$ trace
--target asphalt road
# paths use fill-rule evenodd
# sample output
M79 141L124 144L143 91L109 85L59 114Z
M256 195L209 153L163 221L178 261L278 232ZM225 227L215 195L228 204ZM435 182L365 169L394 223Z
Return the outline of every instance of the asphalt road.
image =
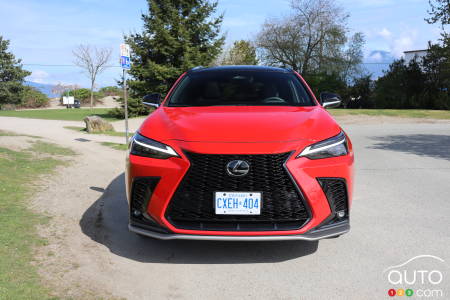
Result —
M132 299L388 299L388 289L411 288L417 297L419 289L442 290L443 296L436 299L450 299L450 122L424 124L412 123L357 124L343 125L353 141L356 158L355 190L351 215L351 232L341 237L314 242L289 241L281 242L252 242L161 241L140 237L128 232L123 172L119 166L105 166L99 170L90 169L90 175L96 182L87 187L73 181L72 189L90 189L91 193L100 192L101 196L81 201L79 214L73 208L71 218L78 221L67 225L72 227L68 248L73 247L71 259L80 261L81 267L64 275L65 280L72 282L86 278L86 286L104 287L111 295ZM410 272L417 268L439 270L443 276L439 284L393 284L388 281L385 269L401 264L418 255L433 255L446 261L441 263L429 258L420 258L405 266ZM108 157L112 165L123 162L123 157L118 154L114 158ZM51 188L41 197L52 198ZM83 247L72 246L79 240ZM109 178L104 186L100 178ZM105 163L99 155L98 163ZM103 174L96 178L94 173Z

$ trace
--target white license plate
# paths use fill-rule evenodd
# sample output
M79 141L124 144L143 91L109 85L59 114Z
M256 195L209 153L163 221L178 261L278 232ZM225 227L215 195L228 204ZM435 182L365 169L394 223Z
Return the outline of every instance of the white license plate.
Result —
M260 215L261 211L262 199L262 193L258 192L215 192L215 213L219 215Z

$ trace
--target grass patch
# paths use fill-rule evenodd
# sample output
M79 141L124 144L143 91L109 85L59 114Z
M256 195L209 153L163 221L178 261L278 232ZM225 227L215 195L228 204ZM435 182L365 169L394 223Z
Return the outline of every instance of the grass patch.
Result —
M412 109L410 110L406 109L402 110L390 109L329 109L330 113L334 116L358 115L381 116L403 117L408 118L419 118L442 119L450 119L450 111L446 110L420 110Z
M72 150L68 148L62 147L59 146L54 144L41 141L36 141L30 149L32 151L37 153L53 155L68 156L73 156L77 154Z
M58 120L80 121L87 116L93 115L97 115L105 119L110 121L114 121L118 120L108 112L112 109L106 108L96 108L92 109L45 109L39 110L5 111L0 111L0 116L27 118L39 119Z
M76 131L81 132L88 134L96 134L112 136L116 136L125 137L125 132L117 132L113 131L101 132L88 133L84 127L72 126L64 126L64 128ZM130 137L134 134L132 131L130 134L129 132L129 137Z
M37 187L33 185L37 178L43 175L52 173L57 166L65 164L62 160L46 156L39 157L35 154L45 154L54 153L61 154L70 153L70 150L51 144L38 142L25 151L14 151L0 146L0 272L0 299L53 299L48 289L42 286L36 267L32 264L33 258L33 247L45 245L47 241L37 236L36 225L48 223L48 218L35 213L30 210L28 200ZM1 135L8 135L4 131Z
M127 145L125 144L116 143L108 142L101 142L102 145L107 146L116 150L120 150L123 151L128 149Z

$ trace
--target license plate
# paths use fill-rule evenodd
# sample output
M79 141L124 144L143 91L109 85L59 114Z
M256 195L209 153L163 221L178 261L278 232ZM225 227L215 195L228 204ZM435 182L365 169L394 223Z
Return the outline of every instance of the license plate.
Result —
M215 192L215 213L219 215L260 215L261 211L262 199L262 192Z

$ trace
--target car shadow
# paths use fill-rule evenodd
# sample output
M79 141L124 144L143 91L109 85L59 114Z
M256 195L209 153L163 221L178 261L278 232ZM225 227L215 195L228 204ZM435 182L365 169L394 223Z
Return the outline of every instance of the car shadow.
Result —
M378 142L369 148L376 149L396 151L441 159L450 160L450 135L438 135L416 134L412 134L410 135L396 135L377 137L373 137L374 140Z
M318 248L318 242L296 241L250 242L197 241L191 240L177 240L165 241L142 237L128 231L128 207L125 190L124 174L122 173L113 180L105 190L101 197L86 210L79 222L82 232L95 241L108 247L112 253L136 261L150 263L199 264L235 264L280 262L297 258L315 253Z

